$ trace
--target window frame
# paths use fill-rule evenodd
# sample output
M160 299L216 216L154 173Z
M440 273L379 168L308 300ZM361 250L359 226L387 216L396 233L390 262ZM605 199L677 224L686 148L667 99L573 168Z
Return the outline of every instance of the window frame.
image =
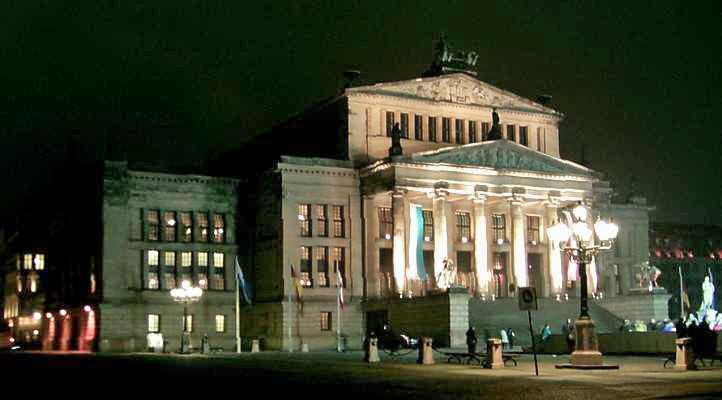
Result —
M423 139L423 117L422 115L414 114L414 139L417 140L422 141Z
M491 223L493 240L496 245L500 239L502 239L503 243L507 241L506 232L506 215L503 213L491 213Z
M468 143L477 143L478 138L477 135L477 121L473 120L469 120L468 123Z
M345 220L344 205L332 205L333 219L333 238L345 238Z
M146 318L147 324L146 329L147 327L147 333L160 333L161 329L161 316L160 314L148 313ZM152 323L151 319L155 319L154 324ZM155 326L155 329L153 329L153 326ZM156 318L151 318L154 317Z
M401 138L406 139L410 138L409 137L409 114L407 113L400 113L400 122Z
M445 143L451 143L451 118L449 117L442 117L442 142Z
M323 331L331 331L333 326L332 321L332 312L328 311L321 311L320 314L320 330Z
M156 209L147 209L145 218L146 232L146 241L160 241L160 210ZM153 219L152 216L156 216Z
M463 119L455 119L455 143L458 144L464 144L465 122L467 122Z
M457 239L458 242L467 243L472 240L471 235L471 214L467 211L460 210L455 212L456 221ZM466 236L466 242L462 239Z
M519 144L523 145L524 146L529 147L528 142L528 126L520 126L519 129Z
M508 124L507 126L506 124L506 136L507 140L513 141L516 142L516 125L512 124Z
M385 122L386 120L386 136L391 138L393 129L395 122L395 112L391 111L386 111Z
M226 333L226 318L225 314L216 314L214 320L214 325L216 334L217 333ZM220 317L220 321L221 327L219 331L219 316Z
M391 240L393 237L393 216L391 207L378 207L377 211L379 223L379 239Z
M316 236L321 237L328 237L328 204L316 204Z
M541 224L541 217L538 215L527 215L526 227L527 243L534 245L541 243L541 234L540 230Z
M431 142L437 142L437 117L433 116L429 116L428 119L428 140Z
M298 206L299 236L304 237L312 237L311 214L311 204L303 203L299 203Z
M424 232L424 242L434 242L434 225L433 210L426 210L422 209L423 226ZM428 220L427 218L428 215Z

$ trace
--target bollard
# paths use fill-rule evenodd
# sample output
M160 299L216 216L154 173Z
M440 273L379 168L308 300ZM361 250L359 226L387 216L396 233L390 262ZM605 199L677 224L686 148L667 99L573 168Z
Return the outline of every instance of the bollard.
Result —
M207 334L203 336L201 348L202 354L208 354L210 353L210 349L209 340Z
M487 340L487 357L485 363L485 367L493 369L496 368L500 368L504 367L502 355L502 343L500 339L492 338Z
M676 348L675 369L680 370L686 370L694 368L694 354L692 351L691 346L692 342L690 338L680 338L675 340Z
M302 349L301 351L305 353L309 352L308 344L307 343L303 343L302 345Z
M430 365L435 363L434 360L432 350L432 345L433 341L432 338L426 337L422 337L420 341L419 351L419 355L417 361L417 363L425 365Z
M260 352L259 340L258 339L254 339L252 340L251 353L256 353Z
M368 340L365 350L365 361L369 363L373 363L380 362L378 351L378 339L374 337Z

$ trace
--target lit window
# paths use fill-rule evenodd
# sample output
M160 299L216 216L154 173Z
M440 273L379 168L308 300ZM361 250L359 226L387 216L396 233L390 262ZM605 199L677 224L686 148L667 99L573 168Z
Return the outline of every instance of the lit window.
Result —
M331 330L331 312L325 312L325 311L320 313L320 327L322 331L327 331Z
M158 273L156 272L148 272L147 275L147 289L154 290L160 289L159 288Z
M148 210L146 214L146 222L147 240L151 241L155 241L159 240L159 210Z
M225 315L216 315L215 318L215 326L216 332L221 333L225 332Z
M186 267L190 267L192 263L192 253L190 252L181 252L181 266Z
M400 123L401 137L407 139L408 137L409 125L409 117L407 113L401 113L400 116Z
M311 205L307 204L298 204L298 216L299 222L300 236L307 237L311 237L311 228L310 213Z
M148 314L148 332L153 333L161 332L160 331L160 315L156 314Z
M214 225L213 232L213 241L216 243L224 243L225 239L225 222L223 214L213 214L213 221Z
M225 290L225 276L222 269L217 269L212 275L212 277L211 288L215 290Z
M208 242L209 238L209 234L208 230L209 228L209 224L208 213L204 212L198 212L198 224L200 232L199 239L201 242Z
M93 294L96 292L96 283L95 274L91 272L90 275L90 293Z
M34 265L36 270L44 270L45 262L44 254L36 254L34 260Z
M17 286L17 291L18 293L22 293L23 289L23 281L21 277L20 275L16 276Z
M184 242L191 242L193 237L192 222L192 216L190 212L182 212L180 216L181 222L181 240Z
M198 282L197 283L200 288L206 290L208 289L208 281L207 274L203 272L200 272L196 274Z
M153 266L158 266L159 264L159 251L157 250L148 250L148 265Z
M25 254L24 257L24 269L27 270L31 270L32 268L32 258L33 258L32 254Z
M318 285L321 287L329 287L328 270L328 247L317 247L316 250L317 274L318 278Z
M223 268L224 266L224 253L213 253L213 266L217 268Z
M208 265L208 253L206 252L198 252L197 255L197 264L198 266L207 267Z
M164 277L164 281L165 289L167 290L174 289L176 286L176 278L174 273L172 272L165 272Z
M333 229L334 237L341 238L345 237L345 226L344 211L344 207L335 205L333 207Z
M505 219L505 214L492 214L492 224L493 240L497 243L502 243L506 240Z
M186 315L185 321L185 325L184 327L186 332L193 332L193 316L191 313L190 315Z
M33 272L28 275L28 284L29 290L31 293L35 293L38 289L38 278L37 273Z
M324 237L328 236L328 226L327 209L327 205L317 205L316 208L317 230L317 236Z
M175 266L176 262L176 253L173 251L168 251L164 252L164 265L169 266Z
M312 273L311 247L303 246L299 248L301 253L300 272L300 277L302 286L307 287L313 287Z
M531 244L535 245L540 242L540 216L535 216L527 215L527 239Z
M434 237L434 229L433 212L430 210L422 210L423 221L424 227L424 241L428 242L433 241Z
M165 211L163 220L164 224L164 241L176 241L176 230L177 226L176 213L173 211Z
M393 234L393 221L392 212L391 208L385 207L378 207L379 225L379 234L381 239L391 239Z
M341 247L334 247L333 251L334 273L339 270L342 280L342 284L345 289L347 284L345 265L345 248Z
M457 240L464 243L468 242L470 239L470 214L467 212L456 212L457 228Z

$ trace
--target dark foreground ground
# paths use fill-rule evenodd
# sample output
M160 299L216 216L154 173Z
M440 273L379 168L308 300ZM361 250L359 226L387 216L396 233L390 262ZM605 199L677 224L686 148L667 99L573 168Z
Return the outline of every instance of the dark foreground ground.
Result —
M695 371L676 371L670 368L663 369L663 357L607 356L604 362L620 364L619 371L584 371L555 369L554 364L569 361L567 356L539 356L539 377L534 376L533 356L521 356L517 367L491 370L472 365L447 364L440 354L434 354L437 364L428 366L415 364L415 353L395 358L382 354L382 363L371 365L362 362L362 352L322 352L302 353L264 352L206 356L198 355L110 354L0 353L0 367L4 393L8 395L17 387L32 397L45 393L58 395L62 398L143 398L166 396L183 399L220 397L269 400L283 396L320 399L505 399L575 399L722 399L722 365Z

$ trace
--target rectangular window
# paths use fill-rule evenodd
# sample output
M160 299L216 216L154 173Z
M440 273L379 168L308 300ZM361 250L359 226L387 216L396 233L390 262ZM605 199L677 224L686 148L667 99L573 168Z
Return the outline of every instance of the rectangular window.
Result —
M347 283L347 278L345 266L345 248L341 247L333 247L333 258L335 267L334 272L339 271L342 279L342 286L346 289Z
M301 237L311 237L311 223L310 218L311 204L299 204L298 207L299 231Z
M31 270L33 262L32 261L33 257L32 254L25 254L24 257L24 263L23 261L24 269L27 270Z
M422 210L423 221L424 227L424 241L428 242L434 240L434 229L433 212L430 210Z
M216 315L215 318L215 331L218 333L224 333L225 331L225 315Z
M408 136L409 128L409 118L407 113L401 113L400 116L400 123L401 137L404 138L408 139L409 135Z
M505 214L492 214L492 226L493 240L498 244L502 244L506 240L505 219Z
M159 289L159 283L158 272L154 272L150 271L147 274L146 288L151 290L155 290Z
M211 288L215 290L225 290L225 278L224 269L214 269L212 276Z
M184 330L187 332L193 332L193 315L191 314L187 315L186 315L184 327Z
M302 287L313 287L312 274L312 270L311 247L301 246L300 249L300 253L301 258L300 265L300 279Z
M344 210L344 206L333 205L333 233L335 238L341 238L345 237L345 227Z
M414 118L414 138L417 140L423 140L423 120L421 115L415 115Z
M147 328L149 333L156 333L160 332L160 315L156 314L148 314L148 326Z
M207 267L208 265L208 253L206 252L197 252L196 255L196 262L197 266L203 267Z
M223 268L224 266L224 253L213 253L213 266L216 268Z
M324 237L328 237L328 224L327 209L327 205L316 205L317 231L317 236Z
M463 243L467 243L470 239L470 214L467 212L460 212L458 211L454 214L456 215L457 229L457 240Z
M379 237L383 239L391 239L393 234L393 221L392 212L391 208L385 207L378 207L379 229Z
M167 266L175 266L176 262L176 253L173 251L165 251L164 254L164 265Z
M176 240L176 226L177 228L176 213L173 211L164 211L163 215L164 233L164 240L167 241L171 241L171 242Z
M192 214L189 212L181 212L180 216L181 222L181 240L184 242L192 242L193 235L192 224Z
M490 130L490 124L487 122L482 122L481 125L482 141L486 141Z
M213 214L213 225L214 223L213 232L213 243L225 243L225 223L224 214Z
M330 331L331 329L331 312L326 312L324 311L320 313L320 327L322 331Z
M190 267L192 264L192 253L190 252L181 252L181 266L184 267Z
M316 250L317 274L318 284L321 287L329 287L328 266L328 247L317 247Z
M196 275L197 284L201 289L206 290L208 289L208 280L207 273L203 272L198 272Z
M521 145L528 146L528 127L526 126L521 126L519 129L519 142Z
M472 272L471 265L472 253L469 251L457 251L457 266L458 276L464 274L468 274ZM473 283L468 280L464 278L460 279L462 285L468 287L468 284Z
M540 242L540 217L536 216L528 215L527 218L527 241L533 245L535 245Z
M159 264L159 251L157 250L148 250L147 254L148 258L148 262L147 260L149 266L158 266Z
M176 286L176 280L175 273L171 272L165 272L164 275L164 288L167 290L174 289Z
M446 143L450 143L451 141L451 126L450 121L451 119L447 117L442 117L442 141Z
M155 241L159 240L159 210L148 210L146 214L146 224L147 240L151 241Z
M540 127L537 130L537 150L541 152L546 152L545 139L545 129Z
M429 136L428 140L432 142L436 142L437 140L437 118L435 117L429 117L428 120L428 136Z
M386 111L386 136L390 137L392 136L392 132L395 121L395 116L394 112L390 111Z
M507 139L511 141L516 141L516 126L514 125L507 125Z
M455 143L459 144L463 144L464 142L464 131L465 121L462 119L456 119L455 122Z
M469 143L476 143L477 141L477 122L475 121L469 121L468 128Z
M35 270L44 270L44 263L45 259L44 258L44 254L36 254L34 260L34 266Z
M192 276L190 270L191 269L184 269L181 275L181 285L183 281L188 281L190 284L192 281Z
M208 212L197 212L198 218L198 224L200 232L199 240L202 242L209 242L209 231L208 233L209 225Z

